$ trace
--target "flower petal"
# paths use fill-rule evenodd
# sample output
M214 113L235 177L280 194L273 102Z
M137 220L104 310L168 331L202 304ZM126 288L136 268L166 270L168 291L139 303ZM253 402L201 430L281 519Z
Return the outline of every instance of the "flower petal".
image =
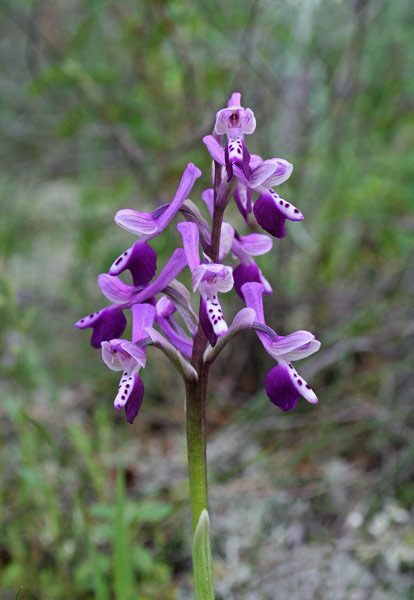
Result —
M298 221L304 219L302 213L292 205L281 198L272 190L260 195L254 206L253 210L257 221L265 231L278 238L282 238L286 235L285 228L285 220L289 219L294 221Z
M200 309L199 313L200 317L200 322L204 332L211 346L214 347L217 343L218 337L214 331L213 326L208 316L206 305L206 303L203 298L200 305Z
M306 347L300 348L290 352L287 352L284 356L285 361L293 361L308 357L316 352L320 349L321 344L318 340L314 340L307 344L306 343Z
M241 107L241 94L238 92L234 92L231 96L228 101L228 107L231 108L236 108Z
M244 297L246 304L246 306L254 309L256 314L256 321L262 324L265 324L264 312L263 307L263 295L264 291L263 286L259 283L254 282L245 283L241 288L241 291Z
M156 310L154 306L145 302L144 304L134 304L131 308L133 318L132 325L132 341L134 344L145 337L145 328L153 325Z
M228 327L223 317L222 309L218 299L216 295L206 298L204 296L202 304L204 305L205 312L211 324L214 334L217 338L224 335L228 332ZM202 322L203 326L206 324Z
M241 138L238 138L234 140L229 139L227 143L229 160L231 163L236 162L242 162L243 156L243 143Z
M193 346L192 342L188 339L184 339L172 326L168 318L156 315L156 321L159 326L168 339L173 345L176 349L189 358L191 358L192 354Z
M309 344L316 338L313 334L307 331L300 330L285 336L279 336L276 341L272 341L267 350L269 354L277 360L277 357L283 356L287 353L298 349Z
M189 268L192 273L194 269L200 265L199 246L199 231L197 225L191 222L181 222L176 226L182 237L184 250Z
M101 348L101 343L121 336L125 329L127 322L125 315L119 307L115 306L109 306L95 313L93 313L81 319L74 324L80 329L92 327L93 329L90 342L93 347L98 349Z
M103 294L111 301L116 304L123 304L128 303L132 296L133 288L125 284L117 277L105 273L98 276L98 283Z
M243 184L244 183L239 182L234 194L235 201L240 212L247 223L250 221L248 217L252 210L252 196L250 188Z
M234 287L237 293L243 301L244 297L242 290L242 286L249 282L256 282L260 285L262 283L260 270L254 261L247 263L240 263L233 271L234 283Z
M265 388L268 396L272 403L279 407L282 411L286 412L296 408L296 407L300 394L292 382L287 366L279 364L269 371L265 379Z
M157 209L151 213L142 213L128 209L124 209L117 212L115 218L115 222L126 230L139 236L142 241L151 239L161 233L170 222L185 201L193 186L196 179L201 176L201 172L193 163L189 163L186 168L180 182L179 186L172 202Z
M204 190L201 195L201 196L203 200L206 205L210 215L210 217L213 217L214 207L214 191L211 187L210 189Z
M145 367L146 361L146 354L144 349L138 346L134 343L127 340L122 340L121 345L121 351L129 355L129 367L134 370L139 366L138 368ZM146 336L144 331L141 339Z
M310 404L316 404L318 400L314 392L306 382L297 372L293 365L281 361L277 366L272 369L267 375L265 379L265 386L267 394L270 400L282 410L286 412L295 408L300 395L302 395Z
M166 296L162 296L157 302L156 307L156 315L159 317L167 318L171 317L174 312L176 311L176 307L174 303Z
M256 121L255 116L253 112L250 108L246 108L241 116L242 126L242 130L243 134L251 134L255 131L256 125Z
M114 262L109 270L109 275L116 276L128 269L131 273L134 286L146 286L154 276L156 271L157 255L155 251L145 242L137 241L132 247L127 250Z
M187 264L185 253L182 248L177 248L173 253L171 257L156 279L149 284L145 289L135 294L132 299L133 304L142 302L154 296L160 292L171 283L171 282L183 269Z
M203 138L203 141L207 147L208 150L213 159L213 160L217 162L223 166L225 166L225 162L224 149L219 143L212 135L208 135Z
M292 382L297 391L311 404L315 404L319 401L315 393L307 383L298 373L291 363L288 364L289 374Z
M165 229L184 202L187 198L191 191L197 178L201 177L201 171L193 163L189 163L186 168L181 179L179 186L173 200L165 211L157 220L158 234Z
M101 346L102 350L102 358L106 365L112 370L116 371L123 370L123 366L121 361L117 352L113 350L112 345L109 341L104 341Z
M223 222L221 230L220 238L219 262L222 262L224 258L228 255L231 249L233 242L235 233L233 228L231 224L227 222Z
M253 233L245 236L241 236L235 241L242 245L243 249L247 253L252 256L256 256L265 254L271 250L273 246L273 240L269 236L262 234L257 234Z
M233 281L232 268L221 264L215 264L211 263L205 264L203 263L194 269L192 276L193 291L199 290L201 294L206 296L214 294L218 292L227 292L233 288Z
M118 410L125 406L126 417L129 423L133 423L136 416L142 403L144 392L144 386L137 372L130 374L124 373L121 378L114 404L115 408Z
M276 158L272 160L277 164L276 169L266 182L266 187L271 188L275 186L279 185L286 181L290 176L293 170L293 165L285 159Z
M158 227L152 217L152 213L146 213L140 212L130 209L121 209L116 214L114 219L117 224L124 229L136 235L151 239L147 236L152 236L152 234L156 234Z
M133 385L132 390L128 397L125 405L125 409L126 419L128 423L133 423L137 415L142 404L144 393L144 386L142 381L137 373L133 373Z
M262 162L250 173L249 180L249 187L254 189L258 187L265 181L269 179L277 169L278 165L275 159L270 159Z

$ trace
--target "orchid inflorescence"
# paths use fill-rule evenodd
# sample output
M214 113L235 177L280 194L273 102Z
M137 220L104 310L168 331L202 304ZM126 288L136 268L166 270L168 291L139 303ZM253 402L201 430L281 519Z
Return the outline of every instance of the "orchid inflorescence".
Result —
M92 328L91 346L102 349L102 357L109 369L123 371L115 401L115 409L125 408L127 422L133 422L141 406L145 389L138 372L145 367L147 345L154 345L164 351L187 382L198 378L199 372L194 360L196 340L204 340L202 360L210 364L226 344L243 330L254 329L265 349L278 363L265 377L265 387L269 399L283 411L294 409L301 395L310 403L317 403L317 396L291 363L319 350L320 344L309 331L298 331L281 337L265 323L262 294L270 294L273 290L253 258L272 250L273 240L267 235L256 233L241 236L230 223L223 221L224 210L232 197L248 225L253 213L258 224L274 238L285 237L285 220L300 221L304 217L299 210L279 196L272 188L288 180L293 168L288 161L278 158L264 160L259 156L249 154L245 144L245 135L255 132L256 122L253 110L241 106L241 94L233 93L226 108L218 111L213 134L202 139L213 159L212 188L203 191L202 197L210 216L210 223L204 218L195 204L187 198L201 172L192 162L187 165L173 200L148 214L127 208L117 212L114 221L139 239L116 260L107 272L98 276L98 284L111 305L78 321L76 325L79 329ZM174 250L166 265L156 277L157 255L148 242L163 232L178 212L185 219L177 225L183 246ZM231 325L227 325L218 296L234 288L246 306L237 313ZM192 291L200 296L198 315L192 308L190 291L175 278L187 267L191 271ZM124 312L128 310L132 313L132 340L121 339L127 323ZM126 270L130 270L132 285L125 284L119 277ZM230 254L237 262L235 269L222 263ZM253 204L252 192L259 196Z

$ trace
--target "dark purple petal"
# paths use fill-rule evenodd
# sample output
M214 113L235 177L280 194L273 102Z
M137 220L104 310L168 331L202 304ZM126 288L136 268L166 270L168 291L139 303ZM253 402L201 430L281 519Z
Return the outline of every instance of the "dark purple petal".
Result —
M119 274L128 269L131 273L134 286L146 286L155 275L157 263L157 253L145 242L137 241L134 245L123 253L113 264L109 270L109 274L114 276Z
M126 419L128 423L133 423L138 413L142 403L144 394L144 386L142 381L136 372L133 375L133 385L131 394L129 396L125 406Z
M83 329L91 327L93 328L92 334L90 342L93 347L97 349L101 349L101 342L120 337L124 331L127 323L126 317L121 309L115 306L109 306L97 312L87 316L80 320L75 324L78 328Z
M247 178L249 177L250 154L247 149L243 140L242 142L243 150L242 168L244 173Z
M257 221L263 229L275 237L280 239L286 235L285 226L286 217L281 213L270 194L261 194L254 205L253 211Z
M218 337L215 333L207 312L206 302L202 298L200 309L200 321L203 328L205 334L212 347L216 345Z
M242 300L244 300L244 296L241 290L241 288L245 283L252 282L262 283L260 271L257 265L253 262L247 264L241 263L233 270L234 286L235 290Z
M253 208L254 216L261 227L266 231L275 237L282 238L286 235L285 225L286 217L278 209L272 197L268 194L261 194L258 199L257 199Z
M284 412L290 411L296 407L300 394L293 384L289 375L288 366L279 364L270 370L265 379L265 386L266 392L271 402L280 408Z
M233 167L231 162L229 158L229 152L228 145L229 147L229 142L228 140L225 149L225 163L227 174L227 179L228 183L232 178L233 174Z
M260 195L254 206L253 210L257 221L265 231L277 238L282 238L286 235L285 228L285 223L286 219L297 221L304 219L302 213L292 205L276 194L273 190L269 191Z

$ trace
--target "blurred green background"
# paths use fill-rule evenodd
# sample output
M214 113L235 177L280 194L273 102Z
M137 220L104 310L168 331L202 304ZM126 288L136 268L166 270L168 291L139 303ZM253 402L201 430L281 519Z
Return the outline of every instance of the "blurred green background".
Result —
M258 262L276 291L266 299L267 322L282 335L296 329L310 329L322 342L321 352L296 366L320 396L317 408L301 401L297 410L285 415L269 403L262 386L272 363L253 334L248 334L223 355L212 371L208 410L212 532L218 599L375 600L414 598L410 585L414 536L409 522L414 493L414 452L411 408L414 322L413 318L414 62L414 4L409 0L231 0L51 1L0 1L0 131L1 135L0 302L0 430L1 436L0 599L191 599L191 544L184 433L183 387L165 358L149 348L144 405L133 427L112 406L118 380L89 345L89 334L75 329L74 321L106 305L95 280L136 238L114 225L113 214L122 207L149 210L172 197L187 162L193 161L204 171L190 198L196 202L210 182L210 161L201 139L213 129L215 115L233 91L242 91L242 103L257 114L257 130L249 139L249 152L287 158L295 170L280 192L306 215L303 223L288 224L288 235ZM162 266L179 238L174 227L153 242ZM225 295L224 310L229 319L242 305L233 293ZM244 229L232 206L229 217Z

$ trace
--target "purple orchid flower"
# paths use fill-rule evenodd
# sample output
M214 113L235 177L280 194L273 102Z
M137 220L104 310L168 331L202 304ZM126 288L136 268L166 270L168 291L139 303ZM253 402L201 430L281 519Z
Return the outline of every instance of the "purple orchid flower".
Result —
M286 235L285 226L286 219L297 221L303 220L303 215L297 208L280 197L272 188L286 181L292 173L293 167L286 159L275 158L262 161L260 157L255 155L254 159L250 164L250 169L247 176L238 166L234 166L233 171L238 181L235 196L237 204L242 215L248 222L248 216L251 211L251 195L247 190L253 190L260 194L253 207L253 211L257 221L265 231L277 238L282 238ZM212 135L202 138L213 159L224 167L225 157L223 149Z
M178 223L177 228L182 236L184 249L187 259L188 265L192 274L192 281L193 291L198 290L201 296L200 317L201 323L206 335L212 346L216 344L217 338L227 333L228 327L223 317L222 309L217 296L217 292L228 292L233 286L232 268L221 264L207 263L201 263L199 255L199 232L197 226L193 223Z
M103 294L112 302L125 308L127 308L137 303L141 303L146 301L162 291L183 269L187 264L185 253L182 248L178 248L173 253L166 265L157 278L144 288L140 287L135 288L124 283L119 277L105 273L98 275L98 283Z
M284 412L290 411L296 407L299 397L303 396L309 403L314 404L318 402L316 395L308 384L296 371L291 362L311 355L320 348L320 342L316 340L314 335L306 331L298 331L286 336L279 336L270 328L265 323L262 298L263 286L258 283L247 283L243 285L242 290L247 306L254 309L256 313L256 320L263 328L256 331L257 334L266 350L278 363L266 376L265 381L266 392L272 403L276 405Z
M98 278L98 282L104 295L115 304L80 319L75 324L79 329L92 328L91 344L94 348L99 349L103 341L119 338L124 331L127 323L123 310L128 308L137 303L149 302L156 295L168 286L187 264L184 250L179 248L173 254L162 271L152 283L148 284L149 279L154 275L156 266L156 253L146 243L136 242L129 250L116 260L110 269L110 273L122 272L128 268L131 272L134 284L138 283L136 288L126 284L114 274L101 274Z
M191 191L196 180L201 175L201 171L192 163L188 163L174 198L172 202L161 206L150 213L139 212L131 209L123 209L117 212L115 216L115 222L126 230L139 236L140 241L149 240L159 235L168 225L176 213L182 206Z
M136 344L147 336L145 329L152 326L155 315L155 307L149 304L142 304L132 306L133 323L132 330L132 341L117 339L102 342L102 359L111 370L123 371L114 404L116 410L125 407L127 421L132 424L142 404L144 392L144 386L138 374L140 369L145 367L146 359L145 349Z
M256 127L256 120L253 112L250 108L244 109L241 105L241 93L233 93L228 102L228 107L218 111L216 115L216 122L214 132L217 136L227 135L227 142L225 148L225 163L229 181L233 174L233 163L241 165L247 177L249 168L250 156L244 142L244 135L253 133Z

